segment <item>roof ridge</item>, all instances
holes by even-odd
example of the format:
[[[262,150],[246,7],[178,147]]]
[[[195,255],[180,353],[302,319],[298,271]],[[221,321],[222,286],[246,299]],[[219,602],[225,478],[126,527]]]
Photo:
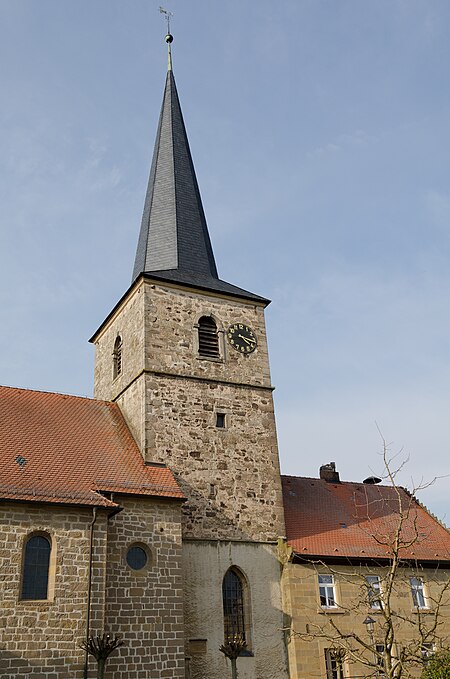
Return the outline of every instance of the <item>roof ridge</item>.
[[[292,475],[281,474],[281,478],[289,478],[305,480],[318,481],[323,481],[331,485],[348,485],[369,487],[388,488],[395,488],[390,484],[385,484],[381,483],[377,484],[367,484],[362,481],[350,481],[342,480],[334,482],[327,481],[318,477],[312,477]],[[398,485],[397,488],[405,492],[412,497],[411,493],[405,487]]]
[[[104,403],[102,404],[117,406],[114,402],[102,399],[98,399],[93,397],[78,395],[80,394],[72,394],[65,392],[53,391],[41,389],[36,389],[24,387],[19,387],[7,385],[0,385],[0,389],[7,389],[13,391],[18,391],[35,393],[52,395],[57,396],[83,400],[91,402]]]

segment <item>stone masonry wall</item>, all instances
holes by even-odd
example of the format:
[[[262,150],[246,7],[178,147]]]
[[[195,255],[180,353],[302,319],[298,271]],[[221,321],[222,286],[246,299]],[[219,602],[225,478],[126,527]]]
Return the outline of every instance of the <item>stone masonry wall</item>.
[[[86,617],[89,559],[89,539],[92,510],[77,507],[39,506],[30,504],[2,503],[0,507],[0,594],[1,600],[0,623],[0,676],[6,679],[21,677],[28,679],[80,679],[83,675],[84,653],[78,646],[86,634]],[[23,546],[26,539],[32,532],[43,532],[52,539],[52,555],[50,568],[49,599],[38,601],[20,600]],[[92,574],[92,608],[91,629],[95,632],[103,630],[104,621],[104,569],[107,537],[105,512],[99,510],[94,533],[94,566]]]
[[[239,384],[243,383],[254,386],[271,387],[269,362],[263,306],[234,298],[229,298],[147,283],[145,287],[145,366],[147,370],[164,371],[173,374],[194,376],[205,379],[222,380]],[[221,360],[212,360],[198,356],[197,335],[197,325],[199,318],[205,315],[213,317],[218,328],[221,346]],[[234,323],[243,323],[251,327],[255,334],[258,342],[257,349],[252,353],[243,355],[228,344],[225,337],[227,329]]]
[[[144,281],[96,337],[95,395],[99,398],[117,400],[146,460],[164,462],[174,471],[189,500],[184,509],[184,536],[205,538],[273,540],[284,533],[284,524],[278,454],[263,306],[237,299]],[[197,322],[202,315],[213,315],[219,330],[221,357],[215,360],[199,357],[197,343]],[[243,355],[228,345],[225,339],[226,328],[238,321],[252,328],[258,340],[258,348],[250,355]],[[112,350],[118,332],[123,338],[123,375],[112,381]],[[219,430],[215,424],[216,412],[224,413],[226,428]],[[142,329],[145,325],[145,351],[141,352]]]
[[[141,371],[144,363],[145,315],[145,285],[141,284],[132,290],[119,307],[112,319],[108,322],[100,335],[101,340],[95,342],[96,352],[94,374],[94,397],[99,399],[110,400],[130,384]],[[113,371],[113,356],[115,340],[119,334],[122,339],[122,372],[114,380]]]
[[[166,371],[172,373],[270,387],[270,374],[263,306],[242,300],[223,297],[161,284],[156,285],[145,280],[133,289],[95,339],[96,350],[94,384],[94,397],[112,401],[145,370]],[[196,324],[202,315],[212,315],[218,327],[221,345],[221,358],[212,360],[198,357]],[[258,341],[258,347],[252,354],[242,355],[226,343],[224,336],[229,326],[237,322],[244,322],[253,329]],[[113,349],[117,334],[123,339],[122,359],[122,374],[113,380]]]
[[[276,435],[271,392],[267,391],[173,378],[146,375],[148,440],[150,444],[146,455],[152,459],[167,463],[174,472],[179,483],[188,500],[183,507],[184,536],[213,539],[276,540],[284,531]],[[215,427],[216,412],[226,413],[226,428]]]
[[[180,502],[165,502],[146,499],[120,498],[120,503],[125,509],[110,519],[107,565],[107,583],[106,628],[113,634],[119,634],[126,643],[112,655],[107,666],[106,679],[185,679],[183,612],[181,527]],[[126,562],[127,549],[134,544],[140,545],[149,553],[149,563],[141,570],[133,570]]]

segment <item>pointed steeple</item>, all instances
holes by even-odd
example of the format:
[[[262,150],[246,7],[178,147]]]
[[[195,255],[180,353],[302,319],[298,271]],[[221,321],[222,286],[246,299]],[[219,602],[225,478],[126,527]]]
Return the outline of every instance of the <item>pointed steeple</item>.
[[[219,280],[194,168],[172,68],[170,45],[173,39],[170,33],[166,38],[169,49],[168,71],[147,191],[133,273],[133,281],[142,274],[169,281],[264,301],[263,298]]]

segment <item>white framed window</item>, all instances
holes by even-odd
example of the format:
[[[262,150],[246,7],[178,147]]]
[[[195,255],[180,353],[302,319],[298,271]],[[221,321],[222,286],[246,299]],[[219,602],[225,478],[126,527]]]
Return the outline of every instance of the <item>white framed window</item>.
[[[336,601],[334,576],[326,574],[318,574],[318,578],[320,601],[320,605],[324,608],[333,608],[337,607]]]
[[[412,577],[410,579],[411,592],[413,603],[414,608],[421,609],[427,608],[426,600],[424,590],[424,584],[422,578]]]
[[[326,673],[327,679],[344,679],[343,660],[343,654],[338,651],[334,649],[325,649],[325,657]]]
[[[382,606],[381,601],[381,591],[380,576],[376,575],[369,575],[365,577],[367,586],[368,600],[369,606],[373,609],[381,610]]]

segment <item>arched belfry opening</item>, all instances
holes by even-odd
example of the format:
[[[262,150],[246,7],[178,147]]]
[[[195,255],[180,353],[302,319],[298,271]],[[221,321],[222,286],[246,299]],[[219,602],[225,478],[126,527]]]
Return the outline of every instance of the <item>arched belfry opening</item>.
[[[202,316],[198,322],[198,352],[200,356],[211,358],[220,358],[219,340],[218,329],[215,320],[210,316]]]

